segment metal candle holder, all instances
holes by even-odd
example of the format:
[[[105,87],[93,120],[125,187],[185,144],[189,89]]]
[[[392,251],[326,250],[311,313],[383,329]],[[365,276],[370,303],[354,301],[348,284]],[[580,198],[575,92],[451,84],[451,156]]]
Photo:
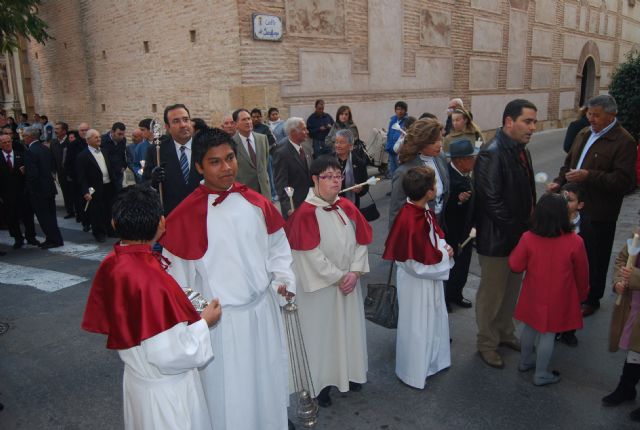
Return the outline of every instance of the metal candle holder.
[[[290,364],[297,400],[296,414],[303,427],[308,428],[314,427],[317,422],[318,410],[317,401],[313,398],[311,393],[315,393],[311,377],[307,354],[302,334],[301,327],[296,305],[293,298],[288,298],[287,303],[283,308],[284,319],[288,345]]]
[[[160,154],[160,144],[161,128],[161,124],[158,119],[153,119],[150,125],[153,136],[153,144],[156,150],[156,166],[160,167],[161,163]],[[163,204],[163,185],[161,182],[158,184],[158,188],[161,204]]]

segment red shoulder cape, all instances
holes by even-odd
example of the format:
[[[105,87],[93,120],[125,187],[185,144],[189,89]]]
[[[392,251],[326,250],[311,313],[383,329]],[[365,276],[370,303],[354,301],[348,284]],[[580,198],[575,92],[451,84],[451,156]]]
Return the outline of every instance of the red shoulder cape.
[[[308,251],[317,247],[320,243],[320,236],[319,227],[315,213],[317,207],[305,201],[288,219],[285,228],[287,236],[291,249],[301,251]],[[342,197],[337,200],[335,204],[341,208],[350,220],[354,222],[355,226],[357,243],[361,245],[369,245],[372,241],[372,228],[354,204],[347,199]]]
[[[170,252],[180,258],[186,260],[197,260],[203,257],[208,247],[207,227],[208,195],[213,194],[221,194],[210,190],[205,185],[200,185],[175,208],[169,215],[166,221],[166,231],[160,240],[160,244]],[[248,202],[262,210],[266,224],[268,234],[274,233],[285,225],[284,219],[272,203],[259,193],[239,183],[234,183],[230,191],[240,193]]]
[[[123,246],[116,244],[113,250],[101,264],[95,276],[88,298],[81,326],[84,330],[107,335],[107,349],[127,349],[139,345],[143,341],[171,328],[181,322],[193,323],[199,321],[200,317],[180,287],[172,277],[165,272],[158,259],[152,252],[148,245],[133,245]]]
[[[438,264],[442,259],[442,252],[433,246],[429,238],[429,234],[434,234],[428,221],[427,216],[431,218],[435,232],[440,238],[444,238],[444,234],[437,222],[435,216],[431,210],[427,210],[407,202],[401,209],[396,218],[387,239],[385,243],[385,250],[383,254],[383,259],[403,262],[409,260],[414,260],[425,265]]]

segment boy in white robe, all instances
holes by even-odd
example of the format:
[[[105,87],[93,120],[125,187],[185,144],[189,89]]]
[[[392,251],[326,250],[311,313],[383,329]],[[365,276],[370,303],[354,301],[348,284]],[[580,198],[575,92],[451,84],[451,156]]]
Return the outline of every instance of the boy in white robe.
[[[211,331],[211,340],[216,359],[200,371],[213,426],[215,430],[282,430],[287,429],[288,383],[288,354],[280,307],[285,301],[283,296],[292,295],[295,290],[295,280],[291,267],[291,252],[283,229],[284,221],[275,207],[260,194],[235,181],[237,170],[235,144],[229,135],[217,129],[209,129],[199,133],[194,140],[193,153],[196,168],[204,176],[204,183],[175,208],[167,219],[167,232],[160,242],[164,246],[163,254],[172,262],[169,272],[182,287],[189,287],[206,297],[219,297],[225,315]]]
[[[397,286],[399,310],[397,329],[396,360],[396,374],[405,384],[423,390],[427,377],[449,367],[451,363],[448,318],[443,287],[443,281],[448,279],[449,271],[453,265],[452,248],[444,241],[444,234],[438,224],[434,213],[426,204],[435,198],[435,173],[430,167],[416,167],[409,170],[403,179],[402,186],[408,198],[395,220],[385,244],[384,259],[395,260],[398,266],[397,273]]]
[[[125,429],[138,430],[174,429],[197,430],[211,430],[211,425],[197,368],[206,364],[213,356],[208,327],[220,320],[221,308],[216,300],[199,315],[177,283],[165,271],[166,265],[159,254],[152,253],[151,246],[164,230],[164,219],[158,195],[152,188],[136,186],[125,189],[113,206],[113,227],[122,240],[114,246],[114,251],[102,263],[96,274],[89,296],[82,323],[84,330],[108,335],[107,348],[116,349],[125,364],[123,383]]]
[[[301,327],[309,362],[311,376],[318,404],[323,407],[331,406],[330,390],[333,385],[341,392],[358,391],[367,380],[368,359],[367,355],[363,295],[359,279],[362,274],[369,271],[367,246],[372,240],[372,228],[352,202],[337,195],[341,188],[343,178],[339,162],[335,157],[324,156],[312,161],[310,169],[314,187],[310,189],[306,201],[288,218],[286,229],[294,260],[294,270],[299,287],[296,301],[298,305]]]

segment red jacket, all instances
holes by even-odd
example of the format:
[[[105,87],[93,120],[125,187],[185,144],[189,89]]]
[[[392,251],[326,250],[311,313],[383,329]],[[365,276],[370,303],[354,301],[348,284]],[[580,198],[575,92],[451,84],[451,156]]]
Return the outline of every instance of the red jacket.
[[[552,332],[557,333],[582,328],[583,324],[580,308],[580,303],[587,298],[589,287],[589,272],[587,256],[582,238],[573,232],[552,238],[545,238],[528,231],[521,238],[518,244],[509,257],[509,265],[514,272],[526,272],[515,312],[514,317],[542,333]]]

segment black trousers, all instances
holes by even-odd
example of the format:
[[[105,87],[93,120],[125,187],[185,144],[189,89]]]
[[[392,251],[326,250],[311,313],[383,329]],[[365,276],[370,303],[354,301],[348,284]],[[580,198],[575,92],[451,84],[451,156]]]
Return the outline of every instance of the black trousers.
[[[589,274],[590,288],[589,295],[585,303],[596,308],[599,307],[599,301],[603,296],[606,284],[607,275],[615,234],[616,226],[616,222],[607,222],[591,221],[592,229],[589,235],[585,238],[585,244],[589,257]]]
[[[45,241],[59,245],[63,245],[63,241],[57,222],[55,200],[55,195],[49,196],[31,195],[31,205],[45,236]]]
[[[34,222],[34,213],[29,200],[26,195],[22,195],[15,199],[7,202],[5,207],[7,216],[7,222],[10,235],[14,238],[15,242],[24,242],[25,236],[27,240],[35,240],[36,236]],[[20,226],[20,221],[24,226],[25,232],[23,236]]]
[[[88,212],[94,236],[103,236],[111,231],[111,209],[115,193],[115,186],[112,182],[104,185],[100,191],[96,191],[93,195],[87,211]]]
[[[64,204],[67,214],[76,214],[76,200],[74,190],[74,184],[63,176],[58,176],[59,184],[62,192]]]
[[[455,264],[450,271],[448,281],[445,282],[445,299],[447,303],[459,301],[463,299],[462,291],[467,281],[472,254],[473,248],[471,243],[468,243],[459,254],[458,251],[458,245],[450,244],[454,251]]]

